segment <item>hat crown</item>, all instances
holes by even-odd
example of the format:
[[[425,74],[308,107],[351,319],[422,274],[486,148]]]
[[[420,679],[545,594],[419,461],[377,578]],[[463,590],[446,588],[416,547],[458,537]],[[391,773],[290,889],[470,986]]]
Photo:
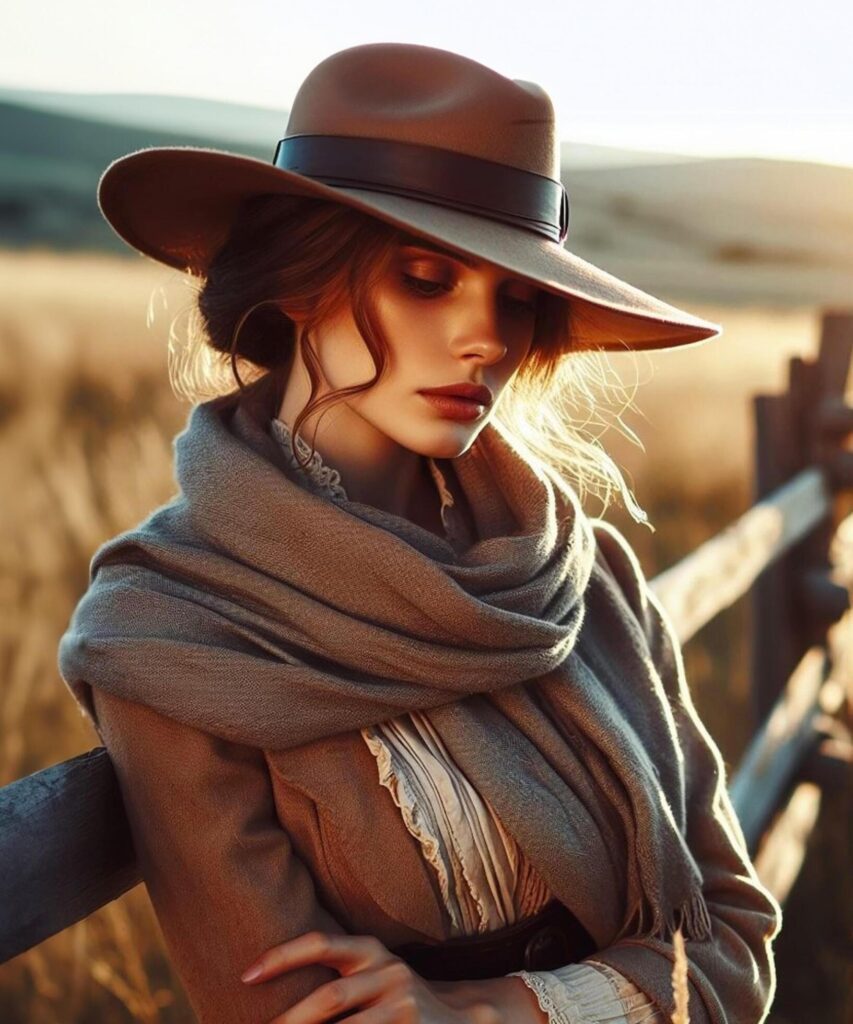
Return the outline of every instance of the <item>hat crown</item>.
[[[118,235],[138,251],[178,269],[206,276],[244,211],[244,204],[256,196],[294,196],[342,204],[399,228],[495,264],[595,313],[574,331],[575,348],[663,349],[700,341],[721,333],[721,326],[674,307],[579,257],[564,246],[570,222],[569,196],[561,180],[553,104],[544,89],[535,83],[507,78],[487,66],[453,52],[415,44],[374,43],[337,51],[314,67],[298,89],[286,128],[270,162],[227,151],[193,146],[147,147],[114,160],[101,175],[97,195],[99,209]]]
[[[284,137],[319,134],[381,139],[438,147],[553,178],[560,179],[560,165],[552,100],[539,85],[506,77],[472,59],[444,50],[415,44],[379,43],[350,47],[333,54],[314,67],[302,83],[294,99]]]

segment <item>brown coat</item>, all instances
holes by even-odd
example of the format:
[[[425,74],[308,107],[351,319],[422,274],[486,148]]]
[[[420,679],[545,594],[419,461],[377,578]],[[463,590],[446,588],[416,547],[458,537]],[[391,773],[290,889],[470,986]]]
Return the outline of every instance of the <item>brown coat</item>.
[[[238,977],[268,947],[312,929],[375,935],[389,948],[404,942],[447,938],[451,931],[436,882],[415,838],[409,833],[389,792],[379,785],[376,761],[358,732],[346,733],[289,751],[267,751],[231,743],[172,720],[146,706],[93,688],[100,734],[115,767],[124,798],[140,866],[170,954],[201,1024],[263,1024],[339,973],[321,965],[300,968],[261,985],[246,985]]]

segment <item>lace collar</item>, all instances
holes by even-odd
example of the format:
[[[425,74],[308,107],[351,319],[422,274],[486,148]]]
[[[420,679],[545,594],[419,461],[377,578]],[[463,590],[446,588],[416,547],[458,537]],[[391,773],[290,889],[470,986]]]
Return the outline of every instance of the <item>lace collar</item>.
[[[286,423],[278,418],[272,418],[271,425],[273,435],[281,444],[288,456],[289,464],[312,489],[328,496],[348,500],[348,496],[342,484],[339,471],[325,464],[319,452],[315,450],[308,464],[304,469],[297,460],[294,445],[303,459],[309,455],[311,448],[301,435],[294,436]]]
[[[281,445],[287,454],[289,463],[298,478],[314,492],[323,496],[348,500],[348,495],[342,483],[339,471],[326,464],[319,452],[315,450],[304,470],[298,463],[294,446],[305,459],[312,449],[300,434],[294,437],[287,423],[276,417],[271,420],[270,430],[272,435]],[[456,509],[455,499],[444,474],[434,458],[428,458],[427,462],[441,502],[440,514],[447,538],[456,546],[470,544],[473,532]]]

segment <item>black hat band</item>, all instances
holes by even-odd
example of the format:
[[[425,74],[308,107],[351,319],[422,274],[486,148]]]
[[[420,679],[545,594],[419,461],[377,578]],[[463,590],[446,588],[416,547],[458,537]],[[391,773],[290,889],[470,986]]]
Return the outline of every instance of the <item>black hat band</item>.
[[[561,181],[500,163],[436,147],[385,139],[320,135],[298,135],[279,140],[272,165],[334,186],[392,193],[436,203],[522,227],[561,243],[567,235],[569,219],[569,198]]]

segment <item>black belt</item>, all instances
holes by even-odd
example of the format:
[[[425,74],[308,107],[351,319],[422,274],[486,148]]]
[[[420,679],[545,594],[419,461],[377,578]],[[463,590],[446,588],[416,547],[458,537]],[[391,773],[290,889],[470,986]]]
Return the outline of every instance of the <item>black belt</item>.
[[[503,976],[517,970],[549,970],[580,960],[596,951],[595,942],[574,915],[555,898],[534,915],[512,925],[487,933],[454,937],[438,943],[406,943],[391,950],[426,980],[472,980]]]

